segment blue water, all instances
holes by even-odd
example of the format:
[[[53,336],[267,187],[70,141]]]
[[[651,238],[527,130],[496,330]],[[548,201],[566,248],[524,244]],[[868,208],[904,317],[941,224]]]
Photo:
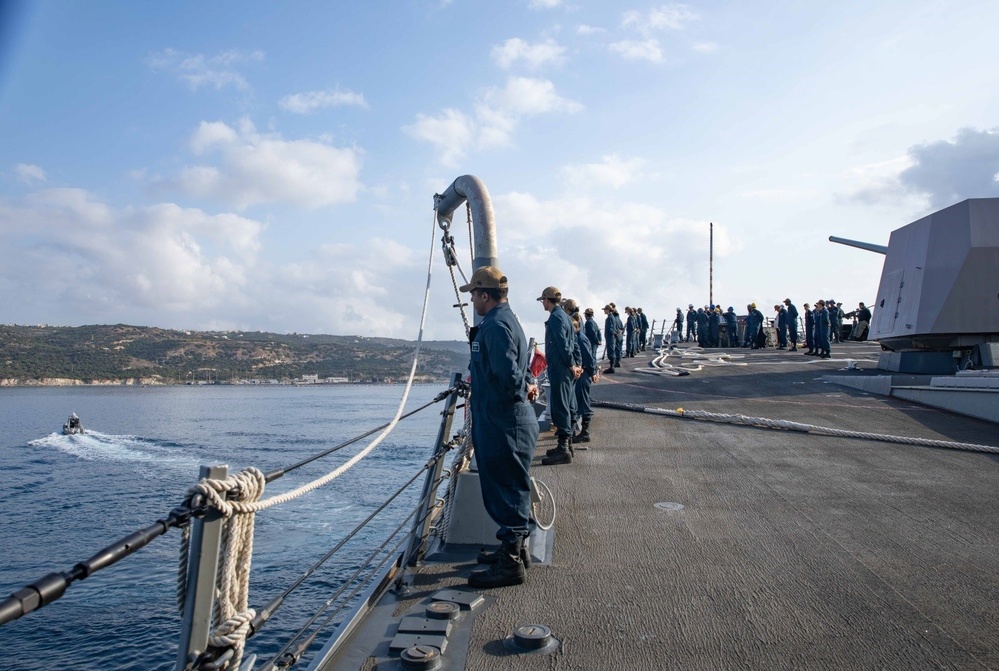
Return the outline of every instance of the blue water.
[[[225,463],[234,472],[253,465],[266,472],[287,466],[390,420],[398,404],[403,386],[214,386],[0,389],[0,599],[53,571],[64,571],[120,537],[165,516],[197,480],[199,465]],[[180,533],[174,529],[134,555],[72,586],[60,600],[0,628],[3,669],[117,670],[174,668],[179,625],[174,593]],[[440,421],[440,403],[404,421],[367,459],[325,488],[257,515],[250,604],[258,609],[295,580],[427,461]],[[363,560],[372,541],[378,543],[413,509],[422,479],[365,533],[365,542],[350,545],[293,596],[246,648],[267,660]],[[287,491],[335,468],[365,446],[370,438],[271,482],[264,497]],[[406,410],[430,401],[446,384],[413,387]],[[71,411],[79,414],[88,434],[63,437],[60,427]]]

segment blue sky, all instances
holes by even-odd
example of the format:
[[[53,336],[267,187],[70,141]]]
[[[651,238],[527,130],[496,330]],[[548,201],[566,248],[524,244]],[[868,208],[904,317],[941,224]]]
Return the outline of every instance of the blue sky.
[[[708,222],[714,222],[714,298],[724,306],[771,305],[789,296],[798,304],[833,297],[849,306],[874,300],[883,257],[827,242],[829,234],[887,245],[889,231],[964,198],[999,196],[999,63],[994,54],[999,2],[791,2],[615,3],[565,0],[342,2],[82,3],[4,1],[0,9],[0,323],[126,323],[188,329],[234,329],[415,337],[432,238],[432,198],[463,173],[481,177],[494,200],[501,266],[511,279],[511,301],[530,335],[541,336],[545,314],[533,298],[552,283],[585,305],[641,305],[652,318],[671,317],[676,307],[708,302]],[[462,328],[438,245],[428,338],[461,338]],[[460,213],[456,236],[468,272],[467,233]]]

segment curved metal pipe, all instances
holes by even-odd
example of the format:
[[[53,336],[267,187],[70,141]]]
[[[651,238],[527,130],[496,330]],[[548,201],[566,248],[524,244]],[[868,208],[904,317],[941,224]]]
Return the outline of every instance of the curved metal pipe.
[[[473,231],[472,249],[473,253],[472,272],[485,265],[498,266],[495,220],[490,196],[483,182],[477,177],[470,175],[459,176],[442,194],[434,194],[434,208],[437,213],[438,222],[450,225],[454,211],[466,200],[471,207]]]

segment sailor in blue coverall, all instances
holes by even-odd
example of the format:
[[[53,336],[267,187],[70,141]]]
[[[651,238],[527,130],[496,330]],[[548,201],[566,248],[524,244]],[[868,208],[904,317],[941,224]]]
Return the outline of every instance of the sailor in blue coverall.
[[[807,302],[803,304],[804,314],[804,322],[807,350],[804,355],[811,355],[816,353],[814,335],[814,313]]]
[[[732,305],[730,306],[724,315],[726,321],[727,331],[727,347],[739,347],[737,316]]]
[[[790,351],[796,351],[798,339],[798,311],[789,298],[786,298],[783,302],[786,307],[787,317],[787,323],[789,338],[791,345]]]
[[[545,337],[545,353],[548,364],[548,374],[550,385],[548,408],[552,424],[556,427],[557,446],[553,454],[543,458],[542,463],[546,465],[571,462],[570,443],[572,434],[571,409],[573,398],[573,381],[577,376],[573,356],[576,342],[570,318],[560,306],[561,294],[556,287],[547,287],[538,299],[550,314],[546,322]]]
[[[600,329],[594,318],[594,310],[591,308],[587,308],[584,313],[585,317],[584,333],[591,345],[593,360],[597,361],[598,358],[599,346],[602,342]]]
[[[819,300],[816,305],[816,312],[814,317],[815,341],[816,350],[820,358],[830,358],[830,316],[824,300]]]
[[[582,374],[575,381],[574,390],[578,415],[581,419],[581,427],[579,433],[572,436],[572,443],[586,443],[590,441],[588,430],[593,414],[590,402],[590,390],[596,371],[596,360],[588,346],[589,342],[582,330],[578,328],[578,314],[574,319],[574,325],[577,329],[576,337],[580,346]]]
[[[486,266],[475,271],[468,284],[459,289],[471,293],[471,302],[477,314],[483,317],[471,343],[471,388],[472,436],[485,510],[499,527],[496,535],[502,544],[498,552],[479,555],[480,562],[493,564],[487,570],[472,572],[468,584],[478,587],[496,587],[523,583],[526,579],[526,542],[535,525],[531,517],[531,484],[529,471],[537,444],[538,426],[536,415],[530,403],[537,395],[537,387],[530,383],[528,344],[520,323],[507,302],[507,279],[498,268]]]

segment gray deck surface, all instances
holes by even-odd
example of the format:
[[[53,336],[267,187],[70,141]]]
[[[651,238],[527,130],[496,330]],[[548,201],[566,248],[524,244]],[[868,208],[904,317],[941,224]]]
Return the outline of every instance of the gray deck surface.
[[[544,467],[537,460],[533,474],[549,486],[557,499],[558,515],[552,564],[531,568],[527,585],[487,591],[499,599],[476,617],[464,669],[999,669],[999,457],[988,454],[784,432],[598,408],[591,429],[593,440],[571,465]],[[683,378],[642,374],[653,353],[625,360],[625,367],[592,388],[599,400],[750,415],[889,434],[999,445],[999,426],[822,382],[820,377],[845,367],[845,359],[876,359],[877,346],[851,343],[834,346],[834,359],[827,362],[785,351],[722,350],[746,356],[747,366],[710,367]],[[550,656],[511,656],[499,643],[516,624],[547,624],[563,646]],[[428,565],[417,582],[414,600],[444,585],[462,585],[472,563]],[[653,506],[658,502],[681,502],[683,510],[666,512]],[[539,458],[555,439],[546,433],[538,445]]]

